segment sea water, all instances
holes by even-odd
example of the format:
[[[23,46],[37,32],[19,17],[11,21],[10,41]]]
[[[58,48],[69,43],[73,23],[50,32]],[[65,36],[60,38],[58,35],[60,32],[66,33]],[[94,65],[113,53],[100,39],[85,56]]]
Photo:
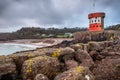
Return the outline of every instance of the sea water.
[[[0,43],[0,55],[7,55],[17,52],[21,51],[32,50],[37,48],[41,46],[29,45],[31,44],[24,44],[10,43]]]

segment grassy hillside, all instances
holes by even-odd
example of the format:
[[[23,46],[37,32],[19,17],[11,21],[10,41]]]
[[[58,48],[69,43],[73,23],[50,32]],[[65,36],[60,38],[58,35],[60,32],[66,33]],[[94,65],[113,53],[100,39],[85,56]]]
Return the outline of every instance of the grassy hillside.
[[[105,28],[105,30],[116,30],[120,31],[120,24],[116,24],[118,25],[107,26],[109,27]]]

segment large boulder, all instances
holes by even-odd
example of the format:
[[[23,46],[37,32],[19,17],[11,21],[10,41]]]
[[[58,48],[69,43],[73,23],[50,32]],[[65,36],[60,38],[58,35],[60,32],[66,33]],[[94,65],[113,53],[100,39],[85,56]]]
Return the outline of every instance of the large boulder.
[[[78,43],[78,44],[71,45],[70,47],[74,49],[76,51],[80,49],[83,50],[89,51],[89,44]]]
[[[91,57],[87,51],[81,50],[79,49],[75,54],[75,58],[80,64],[80,65],[88,67],[91,67],[94,63]]]
[[[101,55],[99,52],[95,51],[90,51],[89,53],[93,60],[94,61],[99,61],[105,58],[105,56]]]
[[[46,55],[54,58],[63,58],[66,55],[69,57],[71,56],[72,57],[74,52],[74,49],[67,47],[66,48],[50,49],[48,51],[46,51]],[[72,55],[72,56],[71,55]]]
[[[80,65],[79,64],[77,61],[73,60],[68,60],[65,62],[65,66],[67,70],[72,69],[70,68],[74,68]]]
[[[78,32],[74,33],[74,40],[77,42],[81,42],[85,43],[91,41],[91,37],[89,32],[85,31],[81,32]]]
[[[106,52],[104,51],[109,52],[120,52],[120,40],[116,41],[118,40],[114,41],[105,41],[104,43],[106,47],[100,52]]]
[[[74,56],[75,50],[69,47],[65,47],[67,48],[62,49],[60,55],[58,57],[59,60],[63,62],[67,62],[65,61],[70,60],[74,59]]]
[[[45,75],[49,78],[51,79],[52,78],[55,76],[57,76],[55,75],[59,73],[59,71],[60,65],[58,60],[55,58],[50,57],[46,56],[40,56],[33,58],[25,61],[23,64],[22,71],[23,75],[23,79],[26,80],[28,79],[33,80],[36,75],[40,73]]]
[[[79,49],[83,49],[83,46],[79,44],[76,44],[69,46],[74,49],[76,51]]]
[[[70,48],[71,47],[67,47],[61,50],[61,55],[73,54],[75,52],[74,49]]]
[[[104,59],[101,61],[97,63],[96,64],[93,69],[93,71],[92,71],[95,76],[95,80],[120,80],[120,57],[119,57],[115,59],[108,58]]]
[[[44,55],[44,53],[40,52],[29,51],[27,52],[23,52],[15,53],[8,56],[11,57],[15,63],[17,67],[18,74],[21,74],[22,64],[23,64],[25,60],[36,57],[37,56]]]
[[[95,80],[93,75],[89,70],[87,67],[79,66],[74,68],[73,68],[60,74],[56,76],[54,80]]]
[[[0,56],[0,78],[3,79],[8,80],[9,77],[9,80],[13,79],[14,80],[16,76],[16,71],[17,73],[16,68],[16,66],[12,59],[12,58],[5,56]]]
[[[47,78],[48,77],[42,74],[37,74],[34,79],[35,80],[50,80]]]
[[[89,45],[89,51],[100,51],[101,49],[101,47],[98,42],[90,42],[88,43]]]

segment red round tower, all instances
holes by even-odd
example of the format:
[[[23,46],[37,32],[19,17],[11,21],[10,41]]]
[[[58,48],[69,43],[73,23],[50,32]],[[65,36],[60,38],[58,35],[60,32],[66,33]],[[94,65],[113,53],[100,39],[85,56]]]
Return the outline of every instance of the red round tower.
[[[89,21],[89,31],[100,31],[104,30],[104,21],[105,13],[101,12],[97,12],[95,13],[91,13],[88,15]]]

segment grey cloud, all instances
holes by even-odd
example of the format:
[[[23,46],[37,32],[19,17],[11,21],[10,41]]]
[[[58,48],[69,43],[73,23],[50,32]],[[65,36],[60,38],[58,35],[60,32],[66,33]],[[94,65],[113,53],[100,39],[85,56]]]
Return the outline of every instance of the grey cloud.
[[[2,13],[9,4],[10,3],[9,0],[0,0],[0,15]]]
[[[69,26],[69,23],[72,26],[76,26],[75,24],[82,27],[87,27],[88,25],[88,21],[87,17],[88,13],[93,12],[93,0],[0,0],[0,32],[7,27],[9,27],[11,31],[15,29],[17,29],[23,26],[27,26],[28,25],[32,26],[37,25],[62,25]],[[112,22],[114,22],[115,23],[120,21],[120,19],[116,18],[119,16],[120,7],[119,2],[120,4],[120,0],[96,0],[96,11],[101,11],[106,12],[108,20],[107,18],[106,20],[108,24],[105,25],[107,25]],[[114,19],[116,20],[112,20],[112,18]],[[66,25],[67,23],[68,25]]]

